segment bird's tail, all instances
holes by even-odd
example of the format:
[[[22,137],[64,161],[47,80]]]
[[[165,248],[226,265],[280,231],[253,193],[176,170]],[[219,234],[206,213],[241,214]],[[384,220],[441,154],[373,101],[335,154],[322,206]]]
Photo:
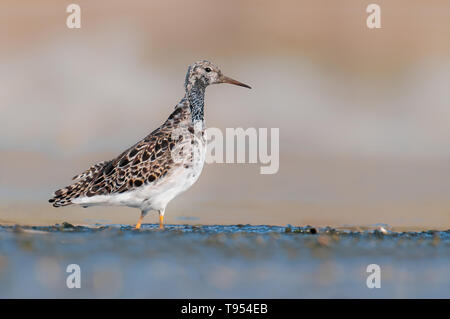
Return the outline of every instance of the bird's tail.
[[[70,205],[72,204],[72,200],[81,196],[83,192],[84,186],[86,184],[86,180],[82,180],[75,183],[64,188],[58,190],[54,192],[53,197],[54,198],[49,199],[49,201],[54,207],[58,207]]]
[[[102,171],[105,165],[109,163],[108,161],[103,161],[92,166],[87,170],[80,174],[72,178],[75,180],[79,180],[74,183],[64,188],[58,190],[53,193],[53,198],[49,199],[49,202],[52,203],[54,207],[58,207],[70,205],[72,204],[72,200],[84,195],[90,183],[95,175]]]

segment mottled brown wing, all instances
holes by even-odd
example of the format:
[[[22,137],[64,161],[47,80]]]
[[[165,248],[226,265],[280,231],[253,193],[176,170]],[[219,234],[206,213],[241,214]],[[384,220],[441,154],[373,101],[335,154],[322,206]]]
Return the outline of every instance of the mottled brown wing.
[[[109,161],[102,161],[92,166],[87,170],[82,173],[77,175],[72,178],[74,180],[87,179],[85,178],[91,177],[95,175],[103,169],[105,165],[109,163]]]
[[[121,193],[153,182],[166,175],[168,171],[177,164],[173,162],[171,151],[175,146],[175,142],[172,138],[170,132],[159,129],[112,161],[105,165],[102,171],[95,175],[86,192],[86,196],[102,195],[112,193]]]

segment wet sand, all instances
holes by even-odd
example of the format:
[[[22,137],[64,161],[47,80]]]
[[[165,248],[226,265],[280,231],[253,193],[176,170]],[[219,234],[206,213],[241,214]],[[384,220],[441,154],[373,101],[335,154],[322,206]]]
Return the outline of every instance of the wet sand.
[[[383,225],[366,228],[351,228],[232,225],[167,225],[166,230],[160,232],[155,224],[145,224],[139,232],[131,226],[112,225],[75,226],[66,223],[50,226],[0,226],[0,298],[45,297],[80,298],[84,297],[219,298],[282,298],[326,297],[409,298],[450,297],[450,277],[448,273],[450,262],[450,231],[396,232]],[[66,266],[77,263],[81,268],[81,289],[66,288]],[[370,264],[378,264],[381,268],[381,289],[369,289],[366,285],[367,274],[366,267]]]

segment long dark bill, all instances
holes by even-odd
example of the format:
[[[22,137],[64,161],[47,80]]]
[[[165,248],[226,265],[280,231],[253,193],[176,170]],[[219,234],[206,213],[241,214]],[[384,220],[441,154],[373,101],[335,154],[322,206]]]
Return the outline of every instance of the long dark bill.
[[[220,77],[222,83],[227,83],[239,86],[245,87],[249,89],[251,89],[252,88],[248,85],[233,79],[222,75],[221,78]]]

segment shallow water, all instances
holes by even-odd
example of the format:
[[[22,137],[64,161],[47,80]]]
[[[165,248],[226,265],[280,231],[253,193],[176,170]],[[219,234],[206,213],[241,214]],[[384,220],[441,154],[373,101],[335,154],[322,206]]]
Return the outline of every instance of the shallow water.
[[[0,226],[0,297],[152,297],[205,298],[228,297],[259,298],[347,297],[450,297],[450,231],[396,232],[380,225],[365,229],[353,228],[342,229],[286,226],[218,225],[167,225],[164,231],[158,230],[157,225],[146,224],[138,231],[131,226],[117,225],[75,226],[65,223],[61,225],[28,227],[10,226]],[[78,264],[81,269],[81,289],[69,289],[66,285],[66,267],[70,264]],[[368,289],[366,283],[368,273],[365,268],[370,264],[378,264],[381,268],[381,289]]]

